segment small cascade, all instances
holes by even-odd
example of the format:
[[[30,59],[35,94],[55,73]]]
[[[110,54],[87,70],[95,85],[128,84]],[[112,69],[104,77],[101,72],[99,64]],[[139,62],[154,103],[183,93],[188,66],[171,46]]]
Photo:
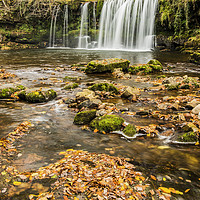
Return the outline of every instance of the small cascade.
[[[84,4],[82,4],[81,9],[81,24],[79,38],[78,44],[78,48],[88,48],[89,39],[90,37],[88,35],[88,24],[89,20],[88,13],[88,8],[89,2],[88,2]]]
[[[51,20],[50,32],[49,41],[49,47],[52,47],[53,43],[52,45],[52,42],[53,28],[54,18],[56,7],[57,6],[54,6]]]
[[[51,22],[50,31],[49,46],[50,47],[55,47],[56,35],[56,26],[58,13],[60,8],[59,6],[55,6],[53,9],[52,17]]]
[[[93,27],[95,31],[97,30],[97,26],[96,26],[96,2],[93,3]],[[97,36],[95,35],[95,36]],[[96,37],[95,38],[96,38]]]
[[[64,11],[65,9],[64,13],[64,17],[63,30],[63,47],[68,47],[68,5],[65,5]]]
[[[104,2],[101,14],[100,23],[98,43],[98,48],[103,49],[121,49],[150,50],[154,47],[154,26],[155,16],[157,5],[157,0],[108,0]]]

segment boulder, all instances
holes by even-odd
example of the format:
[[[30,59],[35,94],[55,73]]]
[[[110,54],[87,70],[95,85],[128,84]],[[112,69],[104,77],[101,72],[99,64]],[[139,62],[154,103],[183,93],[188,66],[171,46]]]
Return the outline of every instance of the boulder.
[[[178,137],[178,141],[185,142],[197,142],[198,141],[198,137],[197,137],[196,133],[192,132],[188,132]]]
[[[89,89],[95,91],[104,91],[109,92],[115,94],[119,94],[119,92],[117,88],[112,84],[108,83],[97,83],[93,85],[88,88]]]
[[[86,68],[85,71],[85,72],[89,74],[94,73],[100,73],[109,72],[113,72],[115,68],[122,68],[124,72],[125,71],[128,69],[130,63],[131,62],[125,59],[114,58],[110,59],[107,59],[99,61],[100,60],[95,60],[88,63]]]
[[[78,87],[78,84],[76,83],[69,83],[65,85],[63,89],[67,90],[74,89]]]
[[[95,118],[95,119],[91,121],[90,126],[92,130],[95,130],[96,129],[101,132],[105,132],[108,133],[114,131],[120,130],[122,127],[123,122],[124,124],[124,119],[116,115],[106,115],[106,116]]]
[[[124,128],[123,132],[126,136],[131,137],[132,137],[137,133],[136,128],[134,125],[129,124]]]
[[[76,99],[78,103],[82,102],[89,99],[94,99],[95,97],[95,92],[88,89],[84,89],[83,91],[77,93],[76,95]]]
[[[25,90],[19,93],[18,96],[21,100],[24,100],[31,103],[40,103],[49,101],[53,99],[57,96],[56,92],[52,89],[44,91],[37,90],[35,91],[25,91]]]
[[[85,125],[90,123],[96,116],[96,110],[91,110],[87,111],[84,111],[80,112],[77,114],[76,115],[74,119],[74,124],[79,125]]]
[[[195,114],[199,114],[200,110],[200,104],[199,104],[194,108],[192,109],[192,113]]]
[[[130,99],[134,101],[138,100],[137,99],[137,95],[138,97],[140,95],[140,91],[138,89],[128,86],[128,88],[127,86],[121,96],[123,98]]]
[[[21,85],[18,85],[20,86],[6,88],[0,89],[0,99],[4,99],[13,98],[15,97],[13,96],[15,92],[17,92],[25,89],[25,87]]]

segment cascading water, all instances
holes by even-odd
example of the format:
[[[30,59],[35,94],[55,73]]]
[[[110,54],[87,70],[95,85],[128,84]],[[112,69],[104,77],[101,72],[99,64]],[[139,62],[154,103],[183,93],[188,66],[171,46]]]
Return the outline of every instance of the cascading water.
[[[66,47],[68,46],[68,5],[65,5],[64,21],[63,26],[63,46]]]
[[[88,42],[89,38],[88,33],[88,8],[89,2],[86,2],[88,3],[82,4],[81,9],[81,23],[80,32],[78,44],[78,48],[88,48]]]
[[[108,0],[104,2],[104,4],[101,13],[99,33],[98,44],[98,49],[121,49],[142,50],[146,51],[147,50],[151,50],[154,46],[154,26],[155,16],[157,5],[157,0]]]
[[[93,25],[95,32],[97,30],[96,21],[96,7],[95,6],[96,2],[94,2],[93,5]]]
[[[53,27],[54,19],[56,7],[56,5],[53,9],[53,11],[51,21],[50,31],[49,42],[49,47],[52,47],[53,45],[52,41],[53,37],[52,39],[53,31]]]

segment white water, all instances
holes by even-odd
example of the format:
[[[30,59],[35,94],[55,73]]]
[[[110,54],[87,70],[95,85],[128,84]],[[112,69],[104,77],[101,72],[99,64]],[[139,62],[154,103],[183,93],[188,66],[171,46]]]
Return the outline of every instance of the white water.
[[[98,44],[98,49],[123,49],[136,50],[147,51],[151,50],[154,46],[154,24],[157,5],[157,0],[108,0],[104,2],[104,4],[101,13],[99,33]]]
[[[49,42],[49,47],[52,47],[53,44],[52,43],[53,28],[54,18],[56,6],[53,8],[53,11],[51,21],[50,31]]]
[[[95,5],[96,7],[96,2],[94,2],[93,5],[93,27],[95,31],[97,30],[96,21],[96,9]],[[95,35],[95,40],[96,38],[96,33]]]
[[[88,43],[89,38],[88,33],[88,25],[89,21],[88,12],[88,8],[89,2],[88,2],[84,4],[82,4],[81,11],[81,23],[80,32],[78,44],[78,48],[88,48],[88,45],[89,41]]]
[[[68,45],[68,5],[65,5],[64,21],[63,26],[63,47],[67,47]]]

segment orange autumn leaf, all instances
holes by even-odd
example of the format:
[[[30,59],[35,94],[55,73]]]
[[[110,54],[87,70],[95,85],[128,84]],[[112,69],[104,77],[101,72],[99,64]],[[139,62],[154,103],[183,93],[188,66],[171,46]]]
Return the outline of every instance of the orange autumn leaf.
[[[94,133],[97,133],[98,131],[98,129],[96,129],[95,128]]]
[[[156,181],[157,180],[155,176],[151,175],[150,174],[151,179],[155,180]]]
[[[68,200],[68,197],[67,196],[63,196],[64,200]]]

